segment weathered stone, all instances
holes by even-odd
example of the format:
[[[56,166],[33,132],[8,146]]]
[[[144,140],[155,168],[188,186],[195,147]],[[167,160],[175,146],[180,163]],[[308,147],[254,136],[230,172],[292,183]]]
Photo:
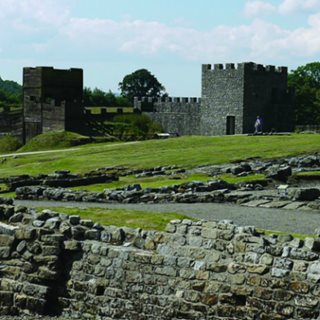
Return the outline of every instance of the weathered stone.
[[[69,217],[69,221],[71,225],[78,225],[80,222],[80,216],[76,215],[70,215]]]
[[[311,238],[307,237],[306,239],[305,237],[304,244],[305,242],[305,247],[309,249],[310,250],[316,251],[320,251],[320,238]]]
[[[309,285],[303,282],[292,282],[290,285],[290,289],[295,292],[303,294],[305,294],[309,292]]]
[[[272,268],[271,271],[272,276],[279,278],[282,278],[286,276],[290,273],[290,271],[286,269]]]
[[[0,259],[6,259],[10,257],[10,248],[8,247],[0,247]]]
[[[246,268],[247,266],[247,271],[250,273],[262,274],[260,275],[267,273],[269,271],[269,267],[264,265],[253,264],[249,264],[249,266],[247,263]]]
[[[229,264],[227,269],[229,273],[233,274],[238,273],[243,273],[247,270],[246,269],[245,265],[238,264],[236,263],[231,263]]]
[[[0,245],[1,247],[5,247],[6,246],[11,247],[12,244],[14,240],[14,237],[6,234],[0,234]]]
[[[18,229],[18,227],[17,226],[13,226],[0,222],[0,234],[12,235],[16,234],[15,233]]]
[[[320,190],[316,188],[301,188],[295,191],[293,198],[294,196],[294,200],[299,201],[312,201],[316,199],[320,196]]]
[[[273,261],[273,257],[270,254],[267,253],[263,254],[260,258],[260,263],[268,266],[272,265]]]
[[[13,304],[13,294],[12,292],[4,291],[0,291],[0,306],[12,306]]]
[[[79,242],[74,240],[70,240],[68,241],[64,241],[64,246],[65,250],[73,251],[77,251],[80,250],[81,247]]]

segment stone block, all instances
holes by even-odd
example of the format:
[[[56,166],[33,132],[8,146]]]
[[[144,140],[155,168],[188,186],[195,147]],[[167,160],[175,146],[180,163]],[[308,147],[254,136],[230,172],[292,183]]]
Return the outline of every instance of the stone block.
[[[6,224],[2,222],[0,222],[0,234],[9,235],[14,235],[16,231],[16,230],[20,229],[16,226],[14,226]]]
[[[64,249],[70,251],[77,251],[81,249],[80,243],[78,241],[74,240],[66,240],[68,241],[64,241]]]
[[[11,256],[10,255],[11,252],[9,247],[0,247],[0,259],[7,259]]]
[[[1,307],[6,306],[12,306],[13,304],[13,293],[8,291],[0,291],[0,305]]]
[[[28,228],[20,228],[15,230],[15,237],[19,240],[32,240],[36,238],[37,234],[36,229],[26,227]]]
[[[28,296],[31,296],[44,299],[48,292],[48,287],[46,286],[34,284],[28,283],[26,283],[23,285],[22,292]]]
[[[12,244],[14,240],[14,237],[7,234],[0,234],[0,247],[11,247]]]
[[[52,246],[59,245],[63,242],[63,235],[59,234],[45,234],[41,236],[41,241],[48,245],[54,245]]]

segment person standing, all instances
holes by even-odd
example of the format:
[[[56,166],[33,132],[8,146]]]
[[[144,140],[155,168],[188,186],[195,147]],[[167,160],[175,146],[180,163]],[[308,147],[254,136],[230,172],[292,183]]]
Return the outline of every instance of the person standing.
[[[262,118],[261,120],[260,116],[257,116],[254,126],[255,130],[254,129],[254,134],[261,134],[262,132]]]

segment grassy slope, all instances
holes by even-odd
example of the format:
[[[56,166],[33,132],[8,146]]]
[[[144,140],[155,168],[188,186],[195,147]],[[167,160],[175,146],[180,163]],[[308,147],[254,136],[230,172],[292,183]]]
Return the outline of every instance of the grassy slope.
[[[63,131],[54,131],[38,135],[33,138],[25,145],[19,149],[19,152],[26,152],[42,150],[60,149],[67,148],[86,143],[89,143],[90,141],[89,137],[84,136],[73,132]]]
[[[320,135],[301,135],[296,134],[289,136],[239,136],[205,137],[199,136],[175,138],[166,140],[153,140],[129,143],[109,143],[84,145],[73,151],[56,153],[21,156],[16,159],[11,159],[0,165],[0,177],[4,177],[17,174],[27,174],[50,173],[59,169],[68,169],[75,173],[79,173],[103,167],[122,165],[137,168],[146,168],[161,165],[177,165],[190,168],[200,165],[217,164],[254,157],[271,158],[294,155],[319,151]]]

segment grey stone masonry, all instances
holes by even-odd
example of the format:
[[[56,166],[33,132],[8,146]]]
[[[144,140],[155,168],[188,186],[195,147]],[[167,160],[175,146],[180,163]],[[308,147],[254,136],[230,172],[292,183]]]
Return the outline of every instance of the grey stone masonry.
[[[200,98],[183,98],[177,97],[173,98],[169,98],[158,99],[155,101],[148,99],[135,99],[135,108],[139,109],[143,112],[150,107],[150,102],[152,105],[152,112],[147,112],[151,119],[158,123],[169,133],[176,133],[180,135],[200,135]]]
[[[0,205],[0,218],[3,222],[0,229],[0,316],[15,315],[61,315],[68,319],[155,319],[159,320],[186,319],[203,320],[236,319],[314,319],[318,319],[320,312],[320,285],[319,239],[308,238],[304,240],[296,239],[289,235],[265,235],[256,231],[254,227],[237,226],[228,220],[214,222],[183,220],[176,220],[168,224],[164,232],[148,231],[124,227],[102,226],[89,220],[83,220],[78,216],[69,216],[48,210],[37,213],[30,209],[4,204]]]
[[[287,86],[287,67],[265,66],[249,62],[236,65],[231,63],[225,65],[219,64],[212,65],[208,64],[202,65],[202,94],[201,99],[189,98],[167,98],[163,101],[150,98],[135,101],[135,108],[146,113],[153,119],[162,125],[166,132],[176,132],[181,135],[219,135],[232,134],[253,133],[255,120],[258,115],[262,118],[262,131],[267,132],[291,132],[294,126],[293,119],[294,93]]]
[[[234,64],[228,64],[225,69],[222,65],[218,64],[213,67],[210,65],[202,65],[202,93],[201,116],[201,133],[204,135],[220,135],[227,134],[226,123],[228,116],[235,119],[234,133],[243,133],[243,124],[244,80],[244,68],[235,69]]]

